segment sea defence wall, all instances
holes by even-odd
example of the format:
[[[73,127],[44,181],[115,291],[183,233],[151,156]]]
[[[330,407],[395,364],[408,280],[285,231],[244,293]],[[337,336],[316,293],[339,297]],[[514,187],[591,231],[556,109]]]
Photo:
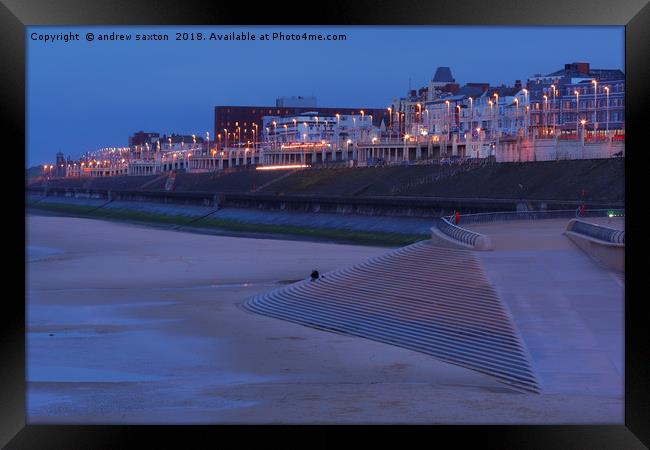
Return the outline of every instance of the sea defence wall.
[[[72,200],[87,198],[140,202],[146,202],[246,209],[316,213],[365,215],[370,216],[437,218],[450,215],[457,211],[463,214],[472,214],[485,212],[533,210],[574,210],[580,205],[585,205],[587,209],[617,208],[621,205],[596,202],[506,199],[434,197],[372,196],[363,197],[310,195],[277,195],[257,193],[229,193],[125,190],[91,189],[64,187],[35,188],[27,188],[28,195],[52,197],[64,197]]]
[[[352,244],[375,245],[392,247],[410,244],[427,238],[433,219],[417,217],[401,217],[299,212],[232,208],[226,208],[199,202],[181,204],[164,201],[164,197],[158,198],[159,201],[141,201],[125,200],[113,194],[112,199],[93,194],[82,193],[78,196],[46,196],[31,194],[26,197],[27,212],[133,222],[180,230],[214,234],[240,236],[308,240],[326,240]]]
[[[611,270],[619,272],[625,272],[625,231],[589,223],[577,219],[573,219],[567,224],[565,235],[575,244],[594,260]]]
[[[517,163],[498,163],[397,166],[354,168],[320,168],[300,170],[243,170],[207,173],[177,173],[172,178],[166,175],[47,179],[36,180],[27,185],[28,194],[128,201],[163,203],[260,210],[380,216],[436,218],[458,212],[464,215],[487,212],[576,209],[580,205],[585,205],[587,209],[622,208],[624,203],[624,160],[620,158],[597,160]]]
[[[66,188],[81,191],[150,191],[223,194],[261,194],[269,196],[285,196],[331,198],[342,197],[365,198],[386,197],[468,199],[509,199],[512,203],[522,199],[536,203],[578,201],[590,203],[624,204],[624,157],[611,159],[514,163],[470,163],[441,165],[433,164],[423,165],[343,168],[313,168],[301,170],[245,170],[204,173],[178,173],[172,178],[166,175],[68,178],[31,180],[27,188],[45,190]]]

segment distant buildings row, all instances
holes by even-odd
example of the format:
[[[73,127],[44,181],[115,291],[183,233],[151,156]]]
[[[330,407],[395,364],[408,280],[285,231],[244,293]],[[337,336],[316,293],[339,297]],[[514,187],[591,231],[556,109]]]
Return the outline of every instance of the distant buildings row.
[[[406,96],[394,99],[387,108],[319,108],[315,97],[285,97],[277,99],[275,106],[216,106],[214,110],[214,131],[204,136],[169,134],[139,131],[129,137],[128,147],[104,149],[87,154],[75,162],[58,153],[56,164],[45,166],[45,174],[52,176],[76,176],[149,175],[174,170],[205,171],[218,170],[244,165],[313,164],[339,161],[359,165],[396,162],[400,163],[448,158],[490,158],[497,161],[521,161],[610,157],[624,154],[625,104],[625,80],[623,71],[615,69],[592,69],[588,63],[575,62],[547,75],[535,74],[524,85],[518,80],[511,86],[491,86],[487,83],[473,82],[463,85],[457,84],[449,67],[439,67],[427,85],[407,92]]]

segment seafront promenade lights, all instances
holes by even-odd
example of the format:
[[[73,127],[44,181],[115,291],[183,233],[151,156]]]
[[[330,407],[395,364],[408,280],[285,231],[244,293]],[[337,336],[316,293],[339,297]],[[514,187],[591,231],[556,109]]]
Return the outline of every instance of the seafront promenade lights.
[[[608,112],[609,106],[609,94],[610,88],[607,86],[605,86],[604,89],[606,93],[606,135],[608,135],[609,127],[609,110]]]
[[[594,125],[594,130],[596,130],[597,126],[597,85],[598,83],[596,79],[595,79],[591,81],[594,85],[594,121],[593,119]]]
[[[579,131],[578,132],[579,108],[579,91],[575,89],[574,93],[576,96],[576,138]]]
[[[276,129],[277,125],[276,121],[273,121],[272,124],[274,128],[274,142],[277,146],[277,136]]]
[[[515,126],[518,127],[519,123],[519,115],[518,110],[519,102],[518,98],[515,97],[514,100],[516,108],[515,111]]]
[[[547,95],[543,95],[544,105],[544,126],[545,134],[547,134],[548,130],[547,131],[548,125],[548,99]]]
[[[447,107],[447,121],[446,119],[447,125],[447,138],[449,141],[450,129],[450,104],[449,100],[445,100],[445,103]]]

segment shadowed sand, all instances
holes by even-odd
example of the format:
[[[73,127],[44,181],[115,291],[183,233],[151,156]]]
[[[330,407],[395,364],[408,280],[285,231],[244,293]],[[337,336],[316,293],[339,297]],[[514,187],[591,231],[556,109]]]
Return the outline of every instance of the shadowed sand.
[[[330,333],[246,312],[239,307],[246,298],[294,280],[305,278],[313,268],[322,272],[354,264],[387,251],[381,248],[290,241],[236,238],[183,233],[84,219],[35,216],[27,218],[28,243],[40,257],[27,263],[27,294],[28,423],[618,423],[622,400],[616,395],[537,395],[512,392],[491,377],[439,361],[422,354],[368,340]]]

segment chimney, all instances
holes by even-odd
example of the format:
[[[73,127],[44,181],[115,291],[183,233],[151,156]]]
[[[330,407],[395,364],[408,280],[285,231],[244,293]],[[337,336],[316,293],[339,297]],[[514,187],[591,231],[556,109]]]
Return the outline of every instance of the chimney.
[[[589,75],[589,71],[590,67],[589,63],[584,62],[582,63],[578,63],[576,64],[579,74],[584,75]]]

